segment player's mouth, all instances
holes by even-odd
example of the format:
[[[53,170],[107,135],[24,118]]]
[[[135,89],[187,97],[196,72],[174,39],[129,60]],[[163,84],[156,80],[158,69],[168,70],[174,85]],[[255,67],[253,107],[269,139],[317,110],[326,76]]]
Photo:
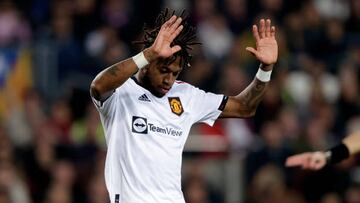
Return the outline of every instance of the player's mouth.
[[[166,94],[170,89],[170,87],[160,87],[159,89],[162,94]]]

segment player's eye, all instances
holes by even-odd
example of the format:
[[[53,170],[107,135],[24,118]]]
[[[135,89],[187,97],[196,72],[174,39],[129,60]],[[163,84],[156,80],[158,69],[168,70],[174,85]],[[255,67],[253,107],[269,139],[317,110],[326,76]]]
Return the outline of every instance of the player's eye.
[[[161,68],[160,71],[160,73],[164,73],[163,74],[168,72],[168,69],[166,68]]]

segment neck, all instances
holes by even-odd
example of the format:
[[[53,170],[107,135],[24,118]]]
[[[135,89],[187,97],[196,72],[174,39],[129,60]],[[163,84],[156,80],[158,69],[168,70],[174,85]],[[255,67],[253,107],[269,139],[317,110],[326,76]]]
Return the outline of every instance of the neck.
[[[141,73],[141,71],[138,71],[133,77],[135,81],[137,84],[151,92],[153,95],[159,98],[163,97],[161,96],[160,96],[151,88],[149,79],[146,77],[144,73]]]

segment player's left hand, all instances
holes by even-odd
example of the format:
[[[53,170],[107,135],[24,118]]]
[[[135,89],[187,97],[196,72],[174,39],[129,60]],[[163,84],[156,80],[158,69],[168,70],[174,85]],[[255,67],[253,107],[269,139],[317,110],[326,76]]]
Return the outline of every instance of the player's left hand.
[[[275,26],[271,26],[271,20],[266,18],[266,22],[263,18],[262,20],[261,18],[259,27],[258,29],[257,25],[253,25],[252,29],[253,35],[256,41],[256,48],[250,47],[246,47],[246,50],[252,53],[268,70],[272,69],[272,65],[276,63],[278,56],[278,47],[277,42],[275,38]]]
[[[288,167],[292,167],[299,166],[303,168],[303,169],[318,170],[322,168],[326,165],[326,156],[324,152],[323,152],[317,151],[319,152],[309,152],[291,156],[287,158],[285,165]]]

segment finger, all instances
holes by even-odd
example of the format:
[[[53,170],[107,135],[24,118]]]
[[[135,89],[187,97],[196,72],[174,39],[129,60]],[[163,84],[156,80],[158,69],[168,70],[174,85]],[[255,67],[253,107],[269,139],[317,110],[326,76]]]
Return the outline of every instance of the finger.
[[[253,25],[252,32],[253,30],[253,35],[256,41],[259,41],[260,39],[259,32],[258,31],[258,27],[255,25]]]
[[[167,28],[174,23],[177,17],[176,17],[174,14],[171,18],[162,25],[161,29],[166,29]]]
[[[177,19],[169,28],[169,33],[171,34],[176,31],[177,27],[178,28],[182,21],[182,18],[181,17],[177,18]]]
[[[310,169],[311,165],[311,156],[310,155],[305,157],[304,158],[302,166],[304,166],[301,168],[306,169]]]
[[[183,29],[183,25],[180,25],[171,35],[169,39],[171,42],[176,38]]]
[[[275,26],[271,26],[270,36],[273,37],[275,37],[275,33],[276,29],[275,31]]]
[[[174,45],[176,46],[171,47],[171,50],[173,54],[181,50],[181,47],[178,45]]]
[[[302,166],[308,162],[310,155],[309,153],[301,153],[303,154],[294,155],[287,158],[286,162],[286,166]]]
[[[301,156],[297,155],[293,156],[292,156],[288,158],[287,159],[285,165],[288,167],[298,166],[302,164],[303,158]]]
[[[172,25],[177,18],[174,14],[173,16],[162,25],[157,37],[154,43],[156,44],[160,44],[161,45],[164,40],[164,35],[169,35],[166,32],[166,31],[170,25]]]
[[[290,159],[286,160],[285,166],[288,167],[295,167],[303,165],[302,164],[302,162],[296,162],[292,160],[288,160]]]
[[[271,20],[269,19],[266,20],[265,31],[265,35],[266,37],[270,37],[271,27]]]
[[[308,164],[309,163],[305,162],[303,164],[302,162],[301,168],[304,169],[308,169]]]
[[[258,52],[252,47],[246,47],[246,51],[248,51],[255,56],[257,56]]]
[[[260,38],[264,38],[265,36],[265,21],[266,20],[262,19],[260,21],[260,29],[259,27]]]

